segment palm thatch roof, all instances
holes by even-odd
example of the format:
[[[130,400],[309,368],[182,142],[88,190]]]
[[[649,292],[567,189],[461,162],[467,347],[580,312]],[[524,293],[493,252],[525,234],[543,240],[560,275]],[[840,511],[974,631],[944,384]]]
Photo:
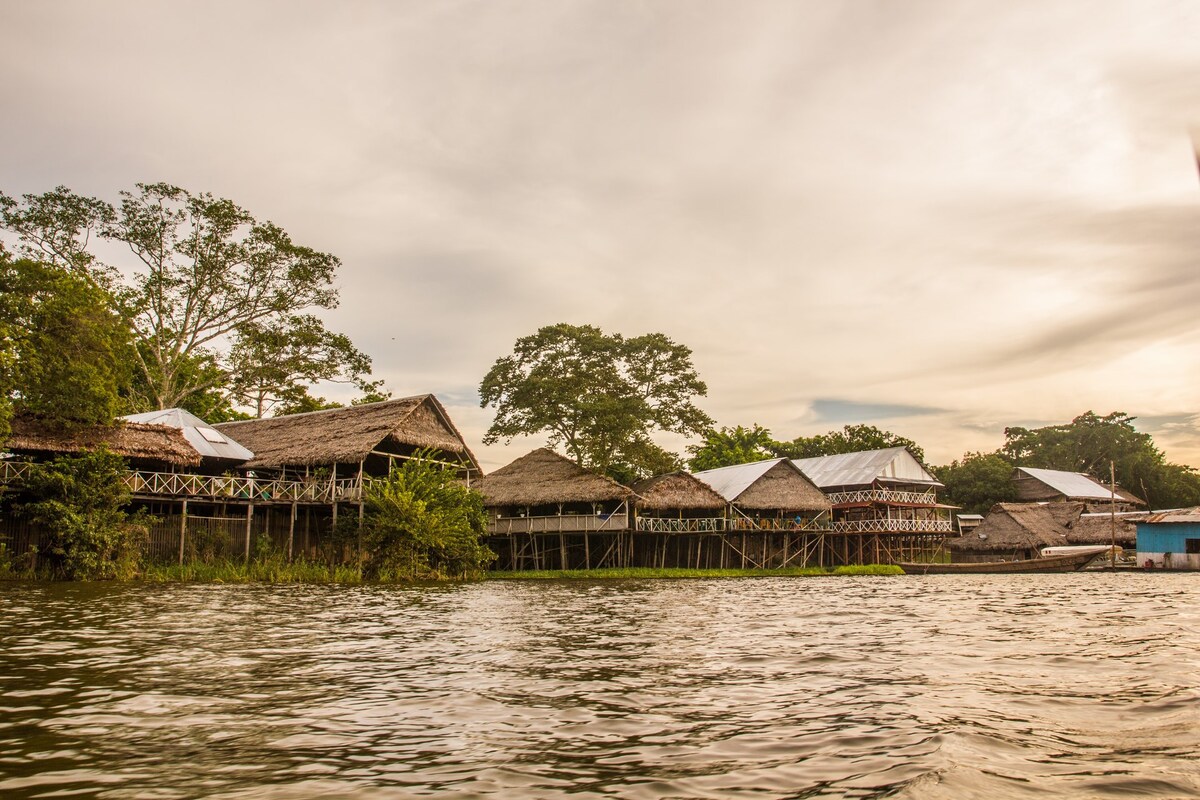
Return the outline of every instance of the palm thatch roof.
[[[44,455],[72,454],[96,450],[102,446],[114,453],[128,459],[161,462],[175,466],[197,466],[202,457],[188,442],[180,429],[167,426],[127,422],[110,426],[95,426],[63,431],[33,417],[17,416],[12,419],[10,436],[4,447],[11,452]]]
[[[1145,521],[1150,512],[1133,512],[1113,515],[1102,513],[1083,514],[1069,527],[1067,538],[1071,545],[1085,545],[1089,544],[1104,545],[1112,544],[1113,539],[1113,530],[1115,526],[1115,542],[1118,546],[1135,549],[1137,537],[1136,522]]]
[[[223,423],[215,427],[254,452],[254,458],[243,465],[252,468],[280,468],[286,466],[309,466],[359,462],[386,442],[422,448],[431,448],[463,457],[473,469],[479,470],[478,463],[441,404],[432,394],[422,395],[348,407],[261,419]]]
[[[1067,527],[1056,518],[1055,504],[1015,503],[999,503],[992,507],[983,522],[965,535],[946,541],[947,547],[953,551],[1011,551],[1069,545]]]
[[[599,502],[627,499],[632,491],[605,476],[587,471],[569,459],[543,447],[533,451],[484,477],[475,486],[484,496],[486,507],[529,507],[574,502]]]
[[[791,460],[780,458],[698,472],[695,476],[711,486],[728,501],[740,508],[750,510],[823,511],[831,509],[830,502],[821,490]]]
[[[727,501],[711,487],[691,474],[684,472],[674,472],[639,481],[633,488],[637,496],[637,508],[649,510],[674,510],[701,509],[716,510],[725,509]]]

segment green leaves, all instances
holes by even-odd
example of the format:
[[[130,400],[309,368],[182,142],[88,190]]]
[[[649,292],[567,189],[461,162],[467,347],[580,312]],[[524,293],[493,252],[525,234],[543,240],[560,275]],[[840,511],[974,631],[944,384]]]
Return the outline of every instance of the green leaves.
[[[599,471],[646,474],[663,463],[664,452],[650,441],[655,430],[695,436],[710,427],[712,420],[691,401],[708,390],[691,364],[691,350],[658,333],[626,339],[619,334],[605,335],[598,327],[558,324],[544,327],[515,343],[512,355],[497,360],[480,385],[481,407],[496,406],[496,416],[483,441],[487,444],[520,436],[549,432],[551,446],[561,445],[579,465]]]
[[[748,429],[739,425],[734,428],[726,427],[709,432],[701,445],[689,448],[693,455],[689,463],[692,471],[702,471],[728,466],[765,460],[777,456],[774,451],[780,445],[772,439],[770,431],[756,424]]]
[[[464,486],[449,469],[433,462],[434,452],[423,451],[393,470],[386,479],[373,481],[367,486],[363,536],[368,568],[376,578],[387,579],[405,578],[411,579],[477,576],[496,555],[480,543],[486,519],[480,495]]]
[[[845,425],[841,431],[831,431],[826,434],[809,437],[799,437],[789,442],[779,443],[777,450],[779,455],[794,459],[900,447],[907,447],[918,460],[924,462],[924,451],[913,440],[871,425]]]

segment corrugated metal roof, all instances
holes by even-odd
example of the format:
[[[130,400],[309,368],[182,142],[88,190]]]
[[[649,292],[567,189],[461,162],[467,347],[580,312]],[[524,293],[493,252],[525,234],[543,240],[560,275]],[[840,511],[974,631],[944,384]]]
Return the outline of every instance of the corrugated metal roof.
[[[1110,489],[1086,474],[1066,471],[1036,468],[1020,467],[1017,470],[1045,484],[1069,499],[1085,498],[1090,499],[1110,499],[1112,495]],[[1117,499],[1123,499],[1121,493],[1117,492]]]
[[[124,416],[122,419],[133,422],[162,425],[181,429],[189,444],[203,457],[243,462],[255,457],[252,452],[225,434],[218,431],[200,418],[181,408],[167,409]]]
[[[729,502],[733,501],[774,466],[787,459],[779,458],[725,467],[694,473],[694,476],[710,486]]]
[[[1191,507],[1193,508],[1180,509],[1156,513],[1149,515],[1145,520],[1137,522],[1139,524],[1182,523],[1196,524],[1200,522],[1200,507]]]
[[[793,461],[818,487],[867,486],[879,479],[942,485],[904,446],[884,449],[799,459]]]

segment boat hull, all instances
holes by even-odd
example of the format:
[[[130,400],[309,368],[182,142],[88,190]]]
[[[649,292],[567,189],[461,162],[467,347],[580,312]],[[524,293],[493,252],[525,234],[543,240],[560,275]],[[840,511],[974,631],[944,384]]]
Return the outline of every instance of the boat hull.
[[[1080,570],[1093,560],[1107,552],[1107,548],[1098,548],[1094,551],[1024,560],[968,563],[902,563],[898,564],[906,574],[1000,574],[1054,572],[1071,572]]]

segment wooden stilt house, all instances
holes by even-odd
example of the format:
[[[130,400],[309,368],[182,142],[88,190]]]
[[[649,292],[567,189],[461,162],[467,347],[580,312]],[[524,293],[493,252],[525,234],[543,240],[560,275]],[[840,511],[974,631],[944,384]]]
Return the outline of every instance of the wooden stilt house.
[[[478,484],[488,516],[489,547],[498,554],[497,565],[499,569],[588,569],[603,566],[628,566],[632,557],[629,529],[629,502],[631,490],[604,476],[593,473],[551,450],[542,447],[487,475]]]
[[[699,472],[695,477],[712,487],[729,504],[729,523],[718,567],[741,567],[762,568],[823,563],[821,545],[829,522],[830,503],[823,493],[790,460],[781,458]]]
[[[953,563],[1024,560],[1038,557],[1042,548],[1074,544],[1068,538],[1067,518],[1062,516],[1063,508],[1054,509],[1051,504],[1025,503],[1000,503],[993,506],[981,524],[963,536],[949,539],[944,543]]]
[[[720,562],[725,536],[729,528],[728,507],[726,500],[709,485],[686,472],[675,472],[646,479],[635,484],[633,501],[634,561],[639,566],[686,568],[711,568]]]

